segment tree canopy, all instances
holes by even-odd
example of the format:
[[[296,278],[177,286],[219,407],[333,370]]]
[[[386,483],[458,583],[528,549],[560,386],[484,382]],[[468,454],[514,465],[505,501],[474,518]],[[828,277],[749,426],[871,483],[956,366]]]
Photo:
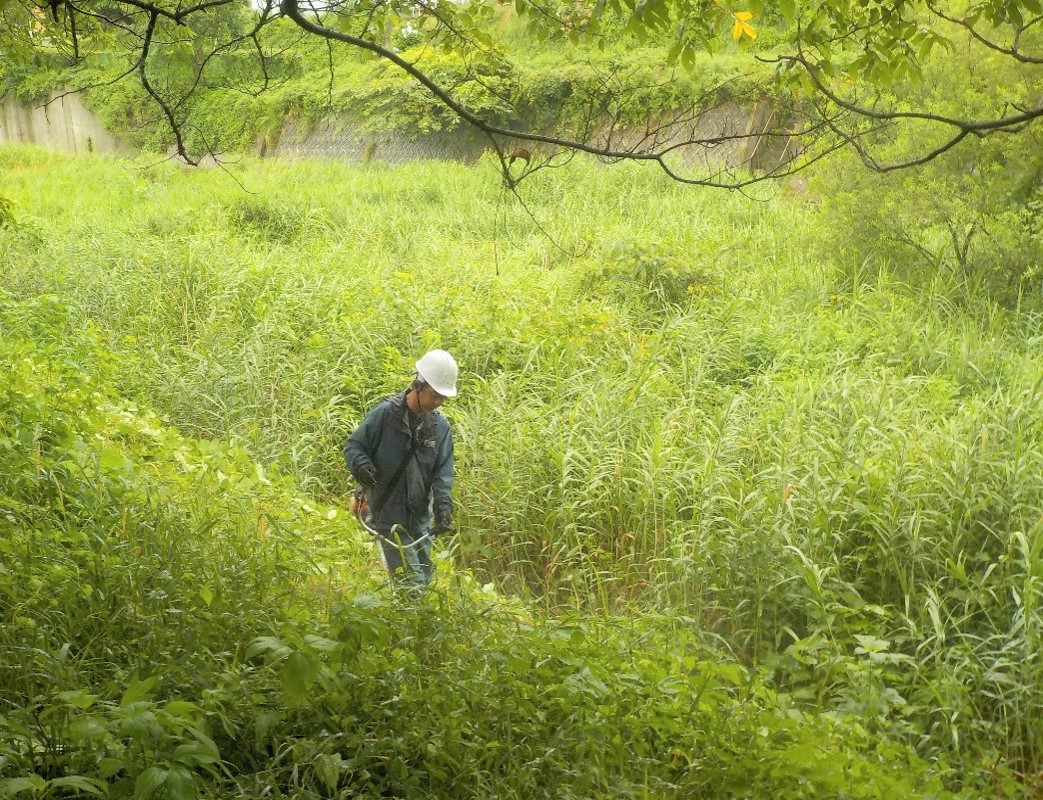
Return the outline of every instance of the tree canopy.
[[[499,156],[505,179],[512,185],[530,172],[580,151],[607,159],[652,161],[678,181],[735,188],[769,177],[792,173],[841,148],[852,148],[872,170],[887,171],[925,163],[967,140],[1024,133],[1043,116],[1040,72],[1043,67],[1042,0],[816,0],[812,2],[743,0],[515,0],[261,0],[200,0],[0,0],[0,26],[5,71],[30,70],[43,56],[70,64],[90,62],[104,66],[104,78],[78,88],[137,80],[169,130],[181,157],[193,163],[208,148],[204,136],[194,148],[185,143],[188,112],[201,87],[222,84],[250,94],[263,93],[284,78],[291,53],[316,41],[329,48],[331,69],[335,47],[363,51],[412,77],[455,116],[482,133]],[[705,97],[635,127],[642,96],[631,74],[607,73],[600,77],[600,91],[590,93],[581,120],[566,130],[549,130],[511,112],[511,100],[495,80],[504,54],[488,33],[491,20],[512,13],[524,18],[537,38],[556,38],[576,46],[602,45],[623,39],[667,43],[667,77],[695,68],[698,53],[737,47],[769,77],[763,86],[778,111],[766,129],[707,135],[698,124]],[[716,166],[693,171],[675,158],[685,148],[710,148],[750,136],[785,137],[789,144],[782,165],[760,174]],[[974,108],[955,105],[931,92],[922,70],[930,59],[943,60],[962,70],[960,81],[997,81]],[[464,67],[448,77],[429,68],[419,53],[438,51],[455,53]],[[473,87],[503,101],[493,110],[469,101]],[[898,128],[918,144],[897,154],[890,146]],[[396,45],[393,35],[404,31],[417,46],[404,50]],[[526,157],[538,147],[540,158]],[[519,146],[525,158],[516,165]]]

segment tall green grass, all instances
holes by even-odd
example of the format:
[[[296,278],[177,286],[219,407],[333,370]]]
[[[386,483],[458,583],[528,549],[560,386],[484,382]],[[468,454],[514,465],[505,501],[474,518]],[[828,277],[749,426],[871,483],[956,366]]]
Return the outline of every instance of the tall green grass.
[[[185,434],[231,440],[320,500],[342,498],[351,484],[338,455],[343,439],[376,399],[403,386],[416,355],[435,344],[452,350],[463,367],[462,396],[447,407],[458,439],[459,562],[503,589],[546,605],[618,612],[652,608],[682,610],[741,659],[810,702],[830,704],[929,753],[1035,770],[1043,752],[1042,682],[1037,662],[1041,509],[1039,320],[900,284],[885,269],[832,262],[814,209],[784,195],[759,200],[671,186],[653,172],[582,164],[539,175],[523,189],[528,212],[502,191],[491,165],[418,164],[399,168],[241,162],[225,172],[187,173],[166,165],[146,171],[97,160],[70,161],[31,150],[0,152],[20,227],[3,239],[4,286],[22,296],[59,292],[118,356],[120,391],[148,402]]]
[[[797,707],[761,677],[707,644],[689,617],[651,612],[636,620],[583,617],[548,618],[483,588],[442,559],[445,574],[438,589],[420,597],[382,592],[345,514],[297,495],[291,481],[271,479],[241,451],[217,441],[188,439],[117,395],[111,384],[118,366],[104,346],[51,296],[19,301],[0,295],[0,624],[0,794],[6,797],[103,797],[172,800],[206,797],[424,796],[433,798],[788,797],[846,792],[851,796],[951,797],[941,779],[950,777],[906,748],[844,719]],[[846,788],[852,774],[861,780],[853,793]]]

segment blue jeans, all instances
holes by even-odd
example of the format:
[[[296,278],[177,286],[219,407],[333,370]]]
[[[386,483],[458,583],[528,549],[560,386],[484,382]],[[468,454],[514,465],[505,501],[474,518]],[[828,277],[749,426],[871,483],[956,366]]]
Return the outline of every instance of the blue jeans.
[[[395,526],[395,532],[383,534],[379,544],[383,552],[384,561],[393,580],[399,580],[426,588],[433,578],[434,566],[431,557],[432,540],[424,537],[428,531],[421,531],[419,535],[414,537],[399,526]],[[416,543],[420,538],[424,541]],[[395,544],[399,542],[401,546]]]

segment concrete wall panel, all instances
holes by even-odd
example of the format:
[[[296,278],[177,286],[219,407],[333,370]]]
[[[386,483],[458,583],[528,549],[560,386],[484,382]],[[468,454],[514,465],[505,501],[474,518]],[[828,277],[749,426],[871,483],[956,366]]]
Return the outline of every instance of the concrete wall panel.
[[[9,95],[0,100],[0,143],[35,144],[48,149],[72,153],[93,152],[103,154],[129,155],[134,153],[133,148],[119,141],[105,130],[96,116],[84,106],[79,95],[54,92],[47,102],[24,103]]]

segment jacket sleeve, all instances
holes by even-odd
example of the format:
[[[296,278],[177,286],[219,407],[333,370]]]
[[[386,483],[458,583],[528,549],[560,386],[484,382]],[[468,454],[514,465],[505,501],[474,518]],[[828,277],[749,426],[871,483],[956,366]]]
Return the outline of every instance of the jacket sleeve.
[[[445,425],[445,434],[441,441],[437,455],[434,474],[432,482],[432,503],[435,516],[451,515],[453,510],[453,503],[451,495],[454,479],[454,453],[452,432],[446,420]]]
[[[385,420],[386,404],[382,403],[369,412],[362,422],[348,438],[343,450],[346,464],[350,472],[358,479],[360,469],[368,465],[375,467],[376,453],[381,437],[381,430]]]

